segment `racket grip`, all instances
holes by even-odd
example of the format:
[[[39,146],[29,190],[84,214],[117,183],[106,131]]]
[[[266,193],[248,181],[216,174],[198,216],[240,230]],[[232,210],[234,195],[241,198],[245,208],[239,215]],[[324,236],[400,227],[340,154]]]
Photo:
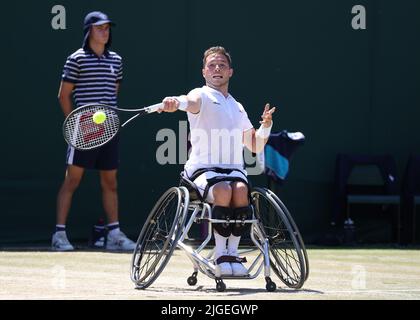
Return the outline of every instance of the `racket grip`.
[[[152,113],[158,111],[159,109],[163,109],[163,103],[157,103],[159,104],[155,104],[150,106],[145,109],[146,112],[148,113]]]

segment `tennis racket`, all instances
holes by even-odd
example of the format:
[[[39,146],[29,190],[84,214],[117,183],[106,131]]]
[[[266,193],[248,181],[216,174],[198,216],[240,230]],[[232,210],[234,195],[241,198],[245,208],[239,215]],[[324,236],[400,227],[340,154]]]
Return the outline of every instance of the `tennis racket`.
[[[66,142],[77,150],[91,150],[103,146],[114,138],[120,129],[136,118],[143,115],[155,112],[164,106],[160,103],[140,109],[123,109],[102,104],[88,104],[80,107],[72,111],[65,119],[63,125],[63,135]],[[100,123],[95,123],[93,119],[93,115],[98,112],[103,112],[105,115],[105,120]],[[121,124],[119,112],[137,113]]]

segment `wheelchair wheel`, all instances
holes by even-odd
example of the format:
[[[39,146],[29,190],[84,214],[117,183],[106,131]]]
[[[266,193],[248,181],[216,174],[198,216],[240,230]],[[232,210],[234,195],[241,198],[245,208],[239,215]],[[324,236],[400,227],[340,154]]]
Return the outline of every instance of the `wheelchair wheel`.
[[[253,203],[256,218],[260,220],[260,224],[261,230],[269,242],[270,258],[270,263],[273,271],[286,286],[293,288],[301,288],[307,277],[307,258],[305,249],[299,232],[289,212],[284,210],[285,206],[280,206],[276,199],[279,199],[270,191],[263,188],[254,188],[251,193],[252,205]]]
[[[301,250],[302,250],[303,256],[305,263],[305,281],[306,281],[309,275],[309,262],[305,246],[302,238],[297,226],[294,221],[289,211],[282,201],[279,199],[275,193],[268,189],[265,189],[268,193],[276,202],[280,207],[286,215],[294,231],[296,237],[299,242]]]
[[[184,192],[183,188],[173,187],[166,191],[157,202],[150,213],[141,231],[133,254],[131,268],[131,280],[135,283],[137,288],[143,289],[148,287],[155,281],[169,261],[177,244],[179,238],[182,232],[182,228],[185,221],[189,198],[188,193]]]

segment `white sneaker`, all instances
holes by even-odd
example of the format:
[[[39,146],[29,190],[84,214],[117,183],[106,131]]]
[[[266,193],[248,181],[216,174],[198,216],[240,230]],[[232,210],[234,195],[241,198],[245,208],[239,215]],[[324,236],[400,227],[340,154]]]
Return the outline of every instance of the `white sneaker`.
[[[135,249],[136,243],[129,239],[123,232],[120,231],[114,235],[112,233],[108,233],[107,238],[106,244],[106,248],[107,250],[118,251],[131,251]]]
[[[216,267],[216,275],[217,277],[224,276],[230,276],[232,275],[232,271],[231,264],[228,262],[222,262],[224,263],[217,264]]]
[[[235,276],[243,276],[248,275],[248,271],[247,268],[241,263],[238,262],[234,263],[230,263],[232,271],[232,274]]]
[[[101,236],[103,237],[101,237],[93,243],[93,246],[97,248],[104,248],[105,242],[105,237]]]
[[[52,239],[52,250],[57,251],[70,251],[74,250],[74,248],[70,243],[68,239],[65,231],[58,231],[53,234]]]

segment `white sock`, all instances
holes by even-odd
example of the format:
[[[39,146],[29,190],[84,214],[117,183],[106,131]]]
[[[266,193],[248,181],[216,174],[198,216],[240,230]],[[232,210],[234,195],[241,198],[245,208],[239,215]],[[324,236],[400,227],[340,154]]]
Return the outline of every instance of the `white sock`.
[[[232,234],[231,234],[228,239],[228,255],[234,256],[238,256],[238,249],[241,237],[242,236],[235,236]]]
[[[216,259],[220,257],[221,256],[226,255],[227,252],[226,247],[227,239],[229,238],[221,236],[215,229],[214,231],[215,245],[215,249],[214,258]]]
[[[120,232],[120,228],[119,227],[111,230],[109,230],[108,234],[111,236],[113,236],[119,233]]]

